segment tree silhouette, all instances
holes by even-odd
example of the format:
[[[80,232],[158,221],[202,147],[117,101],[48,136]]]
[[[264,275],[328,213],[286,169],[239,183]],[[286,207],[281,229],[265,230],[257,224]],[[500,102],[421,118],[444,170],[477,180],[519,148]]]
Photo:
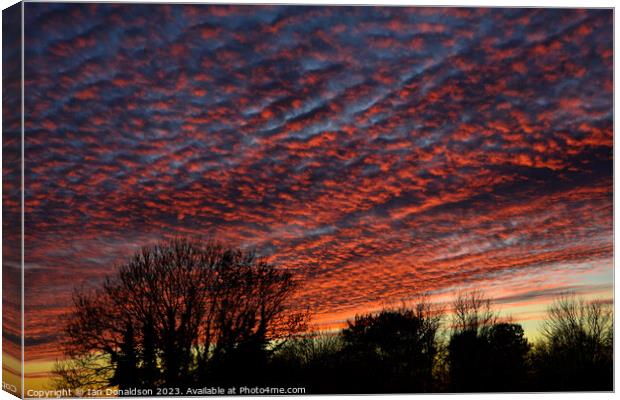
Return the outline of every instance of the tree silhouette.
[[[452,332],[448,347],[448,357],[451,391],[483,391],[487,381],[485,375],[488,371],[487,365],[488,345],[486,338],[488,332],[497,318],[491,310],[490,300],[484,297],[481,291],[473,291],[469,293],[459,293],[453,303]]]
[[[442,314],[425,302],[422,302],[412,309],[404,308],[393,310],[384,310],[376,314],[368,314],[355,317],[342,332],[343,347],[341,361],[341,367],[345,373],[343,379],[350,392],[376,393],[381,392],[427,392],[432,390],[433,380],[433,368],[437,351],[437,337]]]
[[[491,309],[491,303],[481,292],[475,291],[467,294],[460,293],[454,301],[453,329],[448,347],[448,356],[451,390],[460,392],[501,391],[518,390],[523,388],[527,374],[527,356],[529,347],[521,326],[517,324],[498,322],[497,316]]]
[[[546,319],[542,327],[543,341],[536,347],[533,355],[534,373],[538,390],[606,390],[613,390],[613,311],[610,304],[595,301],[589,302],[570,295],[563,295],[554,302],[548,310]]]
[[[220,383],[230,383],[229,379],[237,380],[241,378],[248,383],[259,382],[263,379],[268,356],[286,339],[305,329],[306,313],[287,313],[287,300],[295,284],[290,273],[279,270],[264,262],[256,259],[253,254],[239,251],[228,251],[224,255],[216,273],[217,302],[213,302],[212,316],[205,330],[207,337],[204,341],[215,344],[210,348],[205,348],[202,354],[201,360],[209,360],[201,378],[216,377]]]
[[[256,257],[254,253],[228,248],[211,241],[203,242],[185,239],[176,239],[149,247],[144,247],[110,277],[99,288],[77,291],[74,296],[74,310],[66,317],[64,349],[67,360],[57,364],[57,386],[82,387],[98,387],[117,386],[121,388],[170,386],[184,388],[206,379],[215,379],[215,365],[223,367],[230,364],[229,359],[242,359],[253,368],[269,354],[269,342],[283,340],[305,328],[305,313],[291,313],[289,299],[296,286],[292,273],[277,268]]]
[[[486,390],[499,392],[508,391],[522,391],[526,388],[527,382],[527,357],[530,350],[530,345],[524,335],[523,329],[520,324],[505,323],[495,323],[489,330],[487,335],[488,347],[488,380]]]
[[[450,380],[450,391],[463,392],[482,391],[486,389],[488,378],[486,374],[488,370],[486,363],[488,356],[488,352],[486,340],[475,331],[469,330],[453,333],[449,340],[448,353]]]

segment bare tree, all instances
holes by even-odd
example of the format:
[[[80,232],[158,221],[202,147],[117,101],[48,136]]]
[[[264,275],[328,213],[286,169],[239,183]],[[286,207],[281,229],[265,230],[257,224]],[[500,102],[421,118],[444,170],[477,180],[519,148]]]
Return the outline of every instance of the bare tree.
[[[63,349],[68,360],[56,366],[58,386],[67,385],[76,388],[84,385],[100,387],[115,386],[120,388],[169,386],[182,387],[189,386],[207,374],[215,358],[225,359],[236,351],[248,352],[250,348],[256,356],[264,354],[270,341],[301,331],[305,326],[305,313],[291,312],[290,297],[296,287],[292,274],[265,262],[250,252],[226,248],[214,242],[177,239],[141,249],[98,288],[77,291],[74,296],[74,310],[66,316]]]
[[[613,341],[613,310],[609,304],[599,301],[586,302],[583,298],[577,298],[573,295],[564,294],[554,301],[548,310],[546,319],[541,328],[542,334],[551,342],[560,345],[582,342],[586,339],[601,347],[610,346]]]
[[[54,365],[52,372],[52,387],[59,390],[63,389],[73,391],[77,389],[85,390],[88,389],[101,389],[109,386],[109,384],[114,374],[114,367],[109,360],[105,356],[98,354],[85,354],[73,359],[58,360]]]
[[[298,337],[293,340],[288,341],[279,347],[277,354],[280,361],[286,362],[289,364],[297,364],[296,367],[307,367],[312,364],[323,363],[322,368],[327,368],[326,359],[333,363],[330,357],[342,350],[343,343],[340,335],[336,333],[322,331],[316,328],[316,330]]]
[[[543,339],[536,347],[533,355],[534,373],[538,381],[538,389],[551,390],[613,390],[613,310],[611,304],[599,301],[587,301],[582,298],[577,298],[573,295],[565,294],[556,299],[548,310],[546,319],[541,328]]]
[[[290,305],[287,300],[296,284],[290,272],[279,270],[262,260],[256,258],[255,254],[236,250],[230,250],[225,252],[217,268],[214,293],[217,301],[212,302],[208,322],[205,327],[205,342],[213,345],[204,347],[200,360],[208,367],[202,370],[203,377],[210,375],[225,383],[233,376],[238,377],[243,376],[246,382],[259,381],[268,357],[278,345],[306,329],[307,313],[303,312],[294,313],[286,312]]]
[[[485,297],[481,291],[475,290],[467,293],[459,292],[453,303],[453,322],[452,327],[455,332],[464,332],[468,331],[477,332],[488,330],[491,326],[497,322],[497,314],[492,310],[490,299]]]

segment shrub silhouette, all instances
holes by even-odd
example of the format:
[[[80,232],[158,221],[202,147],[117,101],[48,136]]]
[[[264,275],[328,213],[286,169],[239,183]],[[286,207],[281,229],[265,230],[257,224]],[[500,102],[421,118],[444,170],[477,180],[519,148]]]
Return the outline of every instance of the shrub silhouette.
[[[336,332],[327,332],[315,331],[289,341],[280,347],[273,358],[271,371],[272,377],[271,382],[297,387],[305,387],[309,393],[343,393],[344,389],[340,378],[342,373],[340,366],[340,360],[343,345],[341,335]]]
[[[290,313],[288,300],[296,286],[292,273],[278,269],[258,258],[251,252],[225,248],[217,243],[177,239],[141,249],[99,288],[77,291],[74,296],[74,310],[67,317],[63,349],[68,360],[56,364],[57,387],[94,388],[117,386],[122,389],[136,387],[188,387],[200,382],[212,382],[234,376],[245,382],[265,365],[270,354],[269,343],[284,339],[305,328],[305,313]],[[236,374],[229,373],[233,367]]]
[[[565,295],[555,301],[548,310],[547,317],[542,327],[543,341],[537,345],[532,355],[533,373],[537,390],[546,390],[561,391],[565,390],[602,391],[613,391],[613,312],[611,305],[600,302],[590,302]]]

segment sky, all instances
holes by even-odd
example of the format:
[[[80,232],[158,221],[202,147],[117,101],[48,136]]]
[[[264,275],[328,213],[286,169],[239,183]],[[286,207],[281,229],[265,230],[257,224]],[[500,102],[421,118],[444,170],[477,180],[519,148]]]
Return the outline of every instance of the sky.
[[[35,379],[57,355],[58,317],[68,310],[72,289],[95,284],[141,246],[178,235],[211,237],[237,247],[253,248],[278,266],[295,271],[303,283],[295,304],[310,308],[316,327],[334,327],[357,314],[412,300],[423,293],[448,302],[458,290],[483,289],[503,312],[522,322],[533,337],[545,305],[561,292],[570,291],[589,298],[611,300],[613,295],[613,102],[612,10],[447,8],[65,4],[26,3],[25,22],[25,208],[26,356]]]

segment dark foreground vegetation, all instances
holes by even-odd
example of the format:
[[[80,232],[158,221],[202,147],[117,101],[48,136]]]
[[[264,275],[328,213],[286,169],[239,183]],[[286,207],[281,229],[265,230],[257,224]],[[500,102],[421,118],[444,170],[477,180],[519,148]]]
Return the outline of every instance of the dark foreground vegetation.
[[[317,333],[291,341],[272,357],[273,374],[291,385],[303,385],[318,393],[470,392],[567,391],[613,391],[612,311],[608,304],[590,303],[568,296],[558,298],[550,308],[541,339],[535,346],[528,342],[520,325],[499,320],[490,307],[490,302],[477,292],[459,295],[454,303],[453,317],[445,323],[450,327],[441,329],[442,313],[423,302],[412,308],[401,308],[357,317],[343,330],[333,334]]]
[[[443,312],[422,299],[416,306],[387,309],[377,313],[358,316],[339,332],[316,332],[306,326],[309,316],[291,301],[298,285],[292,273],[269,264],[249,252],[227,248],[216,243],[178,239],[143,249],[98,288],[82,289],[74,294],[74,311],[66,316],[63,349],[66,359],[58,362],[55,369],[55,384],[58,389],[149,388],[178,388],[183,395],[188,388],[248,386],[275,387],[305,387],[306,394],[329,393],[377,393],[600,390],[613,391],[613,311],[610,304],[583,301],[570,296],[559,297],[550,308],[542,330],[542,339],[534,345],[528,342],[520,325],[500,319],[480,292],[460,293],[453,304],[450,319]]]

